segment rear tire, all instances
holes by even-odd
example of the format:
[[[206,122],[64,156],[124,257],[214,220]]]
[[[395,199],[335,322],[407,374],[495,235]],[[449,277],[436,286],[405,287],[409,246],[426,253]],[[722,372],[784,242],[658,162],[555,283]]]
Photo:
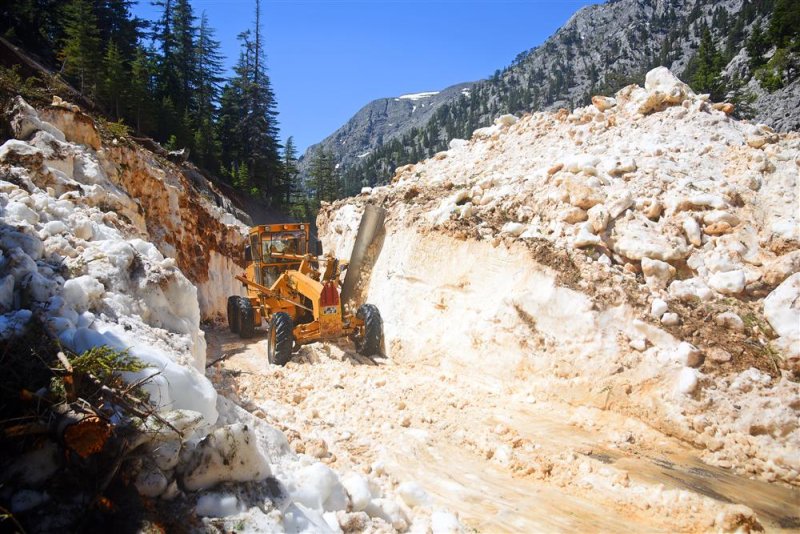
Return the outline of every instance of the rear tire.
[[[381,351],[383,339],[383,325],[379,310],[375,305],[369,304],[364,304],[357,309],[356,317],[364,321],[364,335],[355,339],[357,351],[364,356],[370,356],[379,355]]]
[[[268,348],[268,359],[271,364],[283,366],[291,359],[291,352],[294,344],[293,333],[293,325],[291,317],[286,312],[277,312],[271,316],[269,327]]]
[[[240,338],[247,339],[253,337],[255,328],[254,319],[254,310],[249,299],[240,297],[238,311],[239,323],[238,325]]]
[[[227,319],[230,331],[233,333],[239,333],[239,296],[229,296],[227,302]]]

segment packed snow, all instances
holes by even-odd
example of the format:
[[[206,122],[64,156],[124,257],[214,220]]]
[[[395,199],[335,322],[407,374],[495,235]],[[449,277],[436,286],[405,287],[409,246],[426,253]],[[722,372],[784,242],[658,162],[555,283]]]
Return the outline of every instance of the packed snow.
[[[800,233],[800,136],[775,133],[766,125],[732,119],[730,104],[714,104],[660,67],[648,73],[644,87],[628,86],[612,97],[594,97],[593,104],[576,110],[498,118],[493,125],[475,131],[470,141],[452,140],[449,150],[419,164],[399,168],[391,186],[374,188],[356,199],[335,204],[322,213],[319,231],[339,257],[348,257],[363,203],[372,202],[389,208],[388,234],[366,291],[367,299],[381,306],[390,358],[432,352],[449,374],[479,373],[481,387],[500,391],[519,379],[533,397],[606,407],[701,447],[704,461],[769,481],[800,484],[800,385],[800,339],[797,310]]]
[[[424,99],[429,98],[438,94],[439,94],[439,91],[432,91],[430,92],[423,92],[411,94],[402,95],[397,98],[399,100],[407,100],[416,101]]]

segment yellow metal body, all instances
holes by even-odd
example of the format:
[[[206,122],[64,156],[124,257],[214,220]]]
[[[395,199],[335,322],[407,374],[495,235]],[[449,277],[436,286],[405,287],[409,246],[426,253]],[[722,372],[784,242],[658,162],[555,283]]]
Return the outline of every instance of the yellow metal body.
[[[304,222],[255,226],[250,230],[248,244],[245,254],[247,264],[245,274],[235,277],[247,287],[248,297],[253,307],[255,325],[259,326],[276,312],[285,312],[292,318],[294,339],[298,345],[337,338],[357,333],[364,325],[363,321],[350,314],[344,314],[338,294],[340,289],[338,261],[332,257],[327,259],[325,271],[319,272],[317,259],[308,253],[309,225]],[[333,287],[336,288],[335,304],[330,303]],[[324,302],[323,294],[329,302]]]

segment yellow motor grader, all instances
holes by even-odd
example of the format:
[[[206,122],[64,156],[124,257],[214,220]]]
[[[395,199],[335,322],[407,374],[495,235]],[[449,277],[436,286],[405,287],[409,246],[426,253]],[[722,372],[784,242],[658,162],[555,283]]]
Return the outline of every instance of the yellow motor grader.
[[[244,338],[253,337],[256,328],[264,323],[268,324],[268,358],[271,364],[284,365],[290,360],[292,352],[301,345],[348,336],[355,342],[358,352],[367,356],[377,355],[382,351],[383,326],[378,308],[371,304],[361,304],[354,316],[350,311],[349,302],[359,281],[364,259],[382,229],[385,213],[383,209],[369,205],[363,216],[350,261],[346,265],[329,255],[320,259],[309,253],[310,226],[304,223],[296,223],[261,225],[251,228],[244,254],[246,273],[235,277],[246,287],[247,297],[235,295],[228,298],[227,315],[230,330]],[[346,269],[345,280],[341,282],[340,273]]]

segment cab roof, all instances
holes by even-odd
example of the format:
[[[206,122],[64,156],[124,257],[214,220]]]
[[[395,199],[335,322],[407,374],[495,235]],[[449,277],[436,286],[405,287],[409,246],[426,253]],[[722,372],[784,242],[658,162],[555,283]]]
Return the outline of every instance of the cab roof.
[[[252,227],[249,232],[249,235],[258,235],[264,233],[271,233],[296,230],[308,230],[310,226],[309,223],[281,223],[277,224],[261,225]]]

